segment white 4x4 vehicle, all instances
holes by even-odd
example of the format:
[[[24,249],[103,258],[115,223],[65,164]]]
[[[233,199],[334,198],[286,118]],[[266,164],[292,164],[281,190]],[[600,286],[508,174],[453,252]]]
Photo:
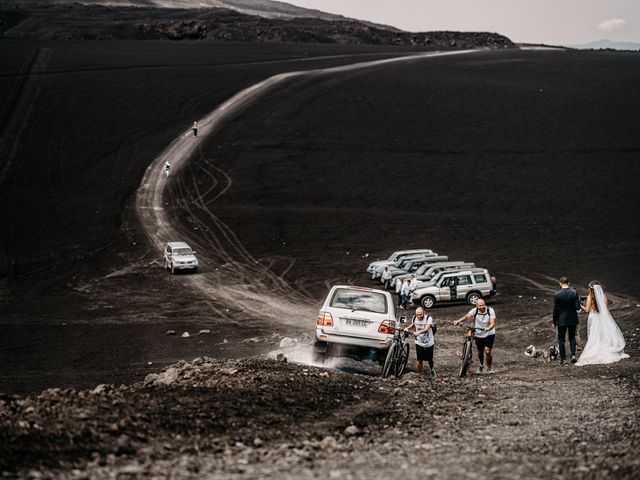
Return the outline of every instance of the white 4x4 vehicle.
[[[391,254],[386,260],[378,260],[370,263],[367,268],[366,272],[373,273],[378,267],[382,266],[383,267],[391,264],[401,259],[412,255],[416,256],[424,254],[428,254],[433,253],[431,249],[414,249],[412,250],[406,250],[396,251]]]
[[[490,276],[486,269],[470,269],[450,272],[441,272],[434,283],[422,288],[418,288],[414,293],[412,297],[413,303],[421,305],[426,308],[432,308],[436,303],[453,302],[463,300],[470,304],[474,305],[478,299],[490,296],[495,295],[497,286],[495,278]]]
[[[370,358],[383,364],[396,327],[395,304],[390,293],[382,290],[344,285],[333,286],[320,309],[316,323],[314,353],[314,361],[321,363],[332,356],[348,356],[359,360]],[[406,317],[401,317],[400,322],[404,321]]]
[[[197,271],[199,264],[194,252],[189,245],[184,242],[170,242],[166,244],[164,252],[164,268],[170,270],[172,274],[181,269],[190,269],[194,271]]]

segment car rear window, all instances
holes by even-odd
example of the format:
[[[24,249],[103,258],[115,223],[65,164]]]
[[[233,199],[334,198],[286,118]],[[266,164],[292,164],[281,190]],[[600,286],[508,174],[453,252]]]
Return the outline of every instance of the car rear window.
[[[382,314],[386,314],[388,310],[386,296],[381,293],[370,291],[340,288],[335,291],[330,304],[331,307],[352,310],[367,311]]]

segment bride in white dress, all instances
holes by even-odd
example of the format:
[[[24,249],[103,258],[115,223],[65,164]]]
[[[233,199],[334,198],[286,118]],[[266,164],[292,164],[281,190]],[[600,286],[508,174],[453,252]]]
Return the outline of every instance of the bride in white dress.
[[[584,313],[588,313],[587,335],[588,334],[587,342],[576,365],[603,364],[613,363],[630,356],[624,353],[625,341],[622,332],[609,312],[607,299],[600,285],[596,281],[589,283],[589,293],[586,304],[583,308]]]

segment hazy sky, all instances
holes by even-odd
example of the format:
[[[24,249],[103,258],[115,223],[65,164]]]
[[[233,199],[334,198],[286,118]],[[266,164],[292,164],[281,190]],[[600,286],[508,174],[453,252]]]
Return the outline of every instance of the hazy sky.
[[[409,31],[448,30],[489,31],[501,33],[518,42],[536,42],[554,44],[580,44],[605,38],[615,41],[640,42],[640,0],[345,0],[283,0],[288,3],[398,27]]]

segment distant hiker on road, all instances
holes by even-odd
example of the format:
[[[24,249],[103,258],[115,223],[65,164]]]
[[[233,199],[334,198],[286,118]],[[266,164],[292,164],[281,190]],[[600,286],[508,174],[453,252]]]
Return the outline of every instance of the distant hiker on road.
[[[163,168],[165,174],[168,178],[171,168],[170,162],[166,161]]]
[[[416,368],[419,375],[423,374],[423,363],[426,359],[429,365],[431,379],[435,380],[437,376],[434,366],[433,357],[435,344],[433,331],[432,327],[435,323],[432,317],[425,314],[423,307],[418,307],[412,320],[410,325],[403,330],[408,333],[411,328],[416,329],[413,334],[415,338],[416,356]]]
[[[194,138],[195,137],[197,137],[198,133],[198,125],[197,121],[194,121],[192,129]]]
[[[382,280],[384,284],[384,288],[387,292],[390,289],[392,276],[390,271],[388,267],[385,267],[384,271],[382,275]]]
[[[486,354],[487,366],[487,373],[493,373],[492,366],[492,351],[495,339],[496,314],[493,308],[487,307],[484,299],[478,299],[474,308],[469,311],[466,315],[453,322],[455,326],[469,320],[474,320],[474,327],[479,330],[475,331],[474,337],[478,353],[478,358],[480,363],[479,372],[482,372],[484,368],[484,360]]]
[[[559,348],[561,361],[561,365],[566,365],[566,356],[565,341],[568,333],[572,363],[576,363],[576,331],[578,323],[578,313],[582,308],[579,296],[575,289],[570,288],[568,278],[563,276],[558,280],[561,288],[554,296],[553,321],[553,326],[557,327]]]

